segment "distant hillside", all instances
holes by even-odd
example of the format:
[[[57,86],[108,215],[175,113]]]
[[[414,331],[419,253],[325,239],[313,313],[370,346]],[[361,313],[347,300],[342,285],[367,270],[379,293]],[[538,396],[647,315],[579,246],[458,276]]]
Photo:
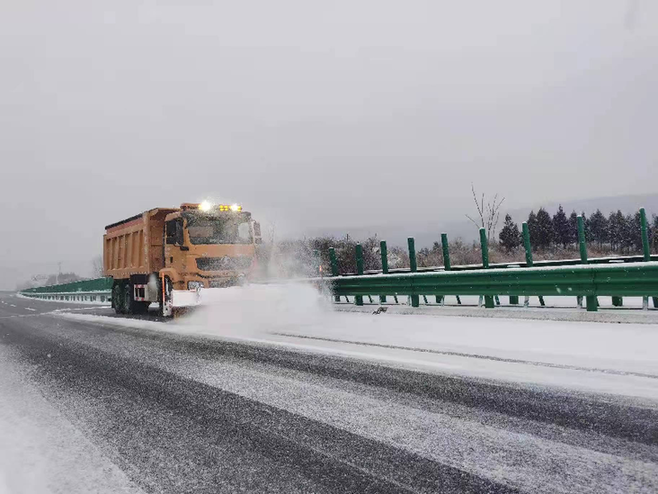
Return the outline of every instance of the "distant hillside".
[[[339,238],[343,237],[347,234],[354,238],[361,239],[377,234],[379,238],[385,239],[392,245],[406,245],[407,237],[412,236],[416,239],[416,243],[419,248],[431,246],[434,241],[440,241],[440,232],[446,232],[451,240],[460,238],[466,242],[478,240],[478,230],[464,215],[462,220],[450,220],[443,222],[439,221],[435,224],[428,223],[408,224],[393,224],[365,226],[361,228],[343,229],[331,229],[307,231],[306,235],[311,237],[329,235]],[[553,215],[561,203],[568,216],[573,209],[579,213],[583,211],[588,215],[599,209],[607,216],[612,211],[620,210],[626,214],[637,211],[644,206],[650,219],[652,214],[658,214],[658,194],[646,194],[642,195],[629,195],[547,203],[539,203],[511,210],[502,209],[499,227],[503,224],[504,214],[510,213],[515,222],[520,223],[526,220],[531,210],[537,211],[542,206]]]

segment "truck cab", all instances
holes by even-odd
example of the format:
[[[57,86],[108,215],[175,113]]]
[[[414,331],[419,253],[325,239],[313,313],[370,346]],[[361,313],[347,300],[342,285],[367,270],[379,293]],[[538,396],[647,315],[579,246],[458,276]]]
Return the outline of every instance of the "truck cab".
[[[251,219],[251,213],[243,211],[239,206],[217,206],[201,209],[201,205],[191,204],[183,204],[180,211],[168,214],[165,218],[164,237],[164,267],[160,272],[161,277],[166,275],[171,279],[174,290],[194,290],[200,288],[219,288],[239,284],[251,271],[255,265],[255,244],[260,241],[260,229],[258,224]]]

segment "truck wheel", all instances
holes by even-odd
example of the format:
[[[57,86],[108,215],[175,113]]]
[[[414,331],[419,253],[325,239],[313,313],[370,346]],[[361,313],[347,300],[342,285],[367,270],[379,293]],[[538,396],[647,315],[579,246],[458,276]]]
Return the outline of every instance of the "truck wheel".
[[[160,300],[160,315],[163,317],[173,317],[173,312],[172,293],[173,289],[171,280],[168,278],[164,278],[165,285],[163,290],[164,300]]]
[[[132,314],[137,313],[136,308],[137,303],[134,301],[133,294],[133,285],[129,282],[125,284],[124,293],[124,313],[128,314]]]
[[[114,307],[116,313],[120,314],[124,313],[124,299],[123,292],[122,288],[123,288],[121,283],[115,283],[112,290],[112,304]]]

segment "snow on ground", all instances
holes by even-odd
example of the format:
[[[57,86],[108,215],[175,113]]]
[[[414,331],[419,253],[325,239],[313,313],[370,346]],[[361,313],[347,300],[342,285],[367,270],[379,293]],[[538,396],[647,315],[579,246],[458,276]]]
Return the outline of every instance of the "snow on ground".
[[[307,285],[257,285],[205,291],[204,307],[189,315],[165,324],[149,321],[61,313],[59,316],[139,328],[283,345],[304,350],[378,360],[392,364],[438,372],[564,387],[599,392],[620,394],[658,400],[658,327],[650,324],[603,324],[599,323],[436,316],[351,313],[336,312],[328,299]]]
[[[50,404],[26,378],[29,371],[21,365],[7,347],[0,344],[0,494],[29,494],[122,493],[142,493],[118,467],[111,462]]]

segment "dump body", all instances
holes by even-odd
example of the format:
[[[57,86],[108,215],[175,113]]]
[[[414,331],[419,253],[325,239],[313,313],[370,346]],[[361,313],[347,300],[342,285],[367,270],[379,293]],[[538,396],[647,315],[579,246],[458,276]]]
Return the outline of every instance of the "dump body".
[[[164,258],[164,224],[166,215],[178,210],[172,209],[156,208],[117,223],[107,226],[104,238],[104,275],[116,279],[128,279],[132,275],[140,274],[145,275],[158,272],[165,267]]]

